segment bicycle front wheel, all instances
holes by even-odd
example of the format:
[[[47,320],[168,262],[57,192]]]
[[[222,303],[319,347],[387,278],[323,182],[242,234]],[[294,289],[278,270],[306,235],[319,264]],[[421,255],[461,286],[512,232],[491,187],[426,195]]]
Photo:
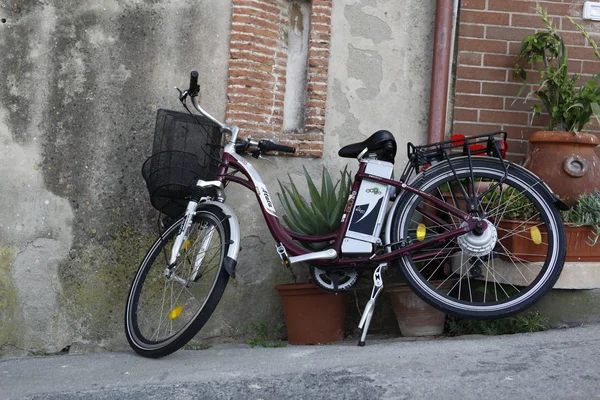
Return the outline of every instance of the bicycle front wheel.
[[[457,316],[482,319],[503,317],[523,310],[535,302],[554,285],[561,272],[566,254],[566,241],[563,223],[557,208],[543,188],[540,180],[513,164],[505,163],[507,174],[499,160],[482,157],[473,157],[471,166],[467,159],[453,161],[452,167],[448,164],[437,166],[420,177],[414,187],[465,211],[467,207],[462,187],[473,192],[478,197],[479,217],[487,223],[488,228],[480,236],[472,232],[446,240],[442,235],[461,226],[464,222],[442,210],[432,202],[416,194],[407,192],[400,199],[392,217],[391,232],[392,243],[412,243],[428,241],[430,245],[399,258],[397,262],[408,283],[425,301],[441,310]]]
[[[132,283],[127,302],[125,317],[125,331],[130,346],[140,355],[153,358],[163,357],[177,350],[191,340],[204,325],[215,309],[225,289],[229,276],[222,264],[229,245],[228,225],[221,222],[227,217],[216,207],[203,207],[195,215],[187,241],[183,244],[177,264],[169,271],[168,262],[175,239],[184,219],[179,219],[158,238],[146,255]]]

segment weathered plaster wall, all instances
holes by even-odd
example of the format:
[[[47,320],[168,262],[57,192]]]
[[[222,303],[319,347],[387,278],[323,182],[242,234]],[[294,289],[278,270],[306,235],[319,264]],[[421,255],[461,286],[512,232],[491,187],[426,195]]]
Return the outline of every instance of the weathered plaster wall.
[[[204,106],[220,118],[224,113],[231,3],[223,0],[101,0],[93,2],[70,0],[0,0],[0,36],[0,128],[2,189],[0,195],[0,354],[23,354],[29,351],[54,352],[70,345],[115,349],[126,347],[122,325],[123,307],[130,278],[154,235],[155,212],[151,209],[140,173],[141,164],[151,149],[155,112],[158,107],[179,109],[172,85],[186,86],[189,70],[200,70]],[[261,160],[256,164],[273,195],[277,190],[276,178],[285,179],[284,170],[300,181],[302,164],[316,176],[324,164],[334,171],[347,163],[355,171],[355,161],[337,158],[339,146],[363,139],[380,128],[395,133],[400,148],[396,171],[402,171],[404,141],[425,142],[435,0],[336,0],[333,5],[331,54],[324,158],[318,159],[270,158],[277,166]],[[228,191],[229,201],[241,218],[243,239],[237,279],[231,281],[216,312],[198,339],[239,340],[248,332],[250,321],[281,322],[281,309],[273,285],[291,280],[278,260],[273,241],[255,205],[254,193],[231,186]]]
[[[209,108],[221,117],[224,113],[230,18],[230,3],[222,0],[203,0],[199,5],[185,0],[104,0],[89,2],[70,0],[1,0],[0,7],[0,45],[0,127],[2,189],[0,195],[0,354],[18,354],[28,351],[54,352],[77,342],[110,347],[123,343],[122,330],[123,302],[129,279],[153,233],[153,217],[139,171],[151,148],[156,107],[177,108],[174,85],[185,86],[190,69],[200,69],[205,97],[214,99]]]

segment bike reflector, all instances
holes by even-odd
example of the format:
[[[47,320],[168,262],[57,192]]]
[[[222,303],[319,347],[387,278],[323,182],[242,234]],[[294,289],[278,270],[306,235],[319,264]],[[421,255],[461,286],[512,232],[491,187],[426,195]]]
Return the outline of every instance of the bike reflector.
[[[173,320],[177,318],[182,313],[183,309],[183,308],[181,305],[176,307],[169,313],[169,319]]]

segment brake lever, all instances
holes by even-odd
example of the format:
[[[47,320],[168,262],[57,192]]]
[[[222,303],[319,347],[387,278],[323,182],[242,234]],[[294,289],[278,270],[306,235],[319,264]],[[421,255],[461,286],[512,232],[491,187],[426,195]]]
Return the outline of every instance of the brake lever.
[[[174,88],[179,92],[179,99],[181,102],[185,102],[185,100],[188,95],[188,91],[186,90],[182,92],[179,88],[175,86]]]

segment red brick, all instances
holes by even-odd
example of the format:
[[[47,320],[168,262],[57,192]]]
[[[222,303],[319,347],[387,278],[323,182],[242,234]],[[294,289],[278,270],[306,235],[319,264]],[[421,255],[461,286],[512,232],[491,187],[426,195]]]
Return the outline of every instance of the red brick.
[[[533,13],[536,6],[536,2],[532,1],[505,0],[504,0],[488,0],[488,10],[493,11],[505,11],[512,12],[529,13]]]
[[[255,35],[247,34],[249,33],[232,32],[230,42],[238,42],[257,43],[266,46],[272,47],[274,48],[278,46],[278,41],[270,38],[260,37]]]
[[[486,66],[513,69],[515,64],[517,60],[517,57],[513,55],[488,54],[485,54],[483,58],[483,65]]]
[[[574,1],[570,1],[564,4],[559,4],[555,2],[539,2],[539,6],[540,6],[547,11],[549,16],[555,16],[562,17],[571,13],[571,6]]]
[[[473,53],[465,51],[461,51],[458,55],[458,60],[457,60],[459,65],[466,65],[481,66],[482,64],[482,54],[478,53]]]
[[[496,111],[480,110],[480,122],[491,123],[519,125],[526,125],[528,122],[528,113],[522,112],[500,111]]]
[[[453,129],[452,134],[456,134],[473,135],[479,134],[490,133],[501,129],[500,124],[489,124],[475,123],[455,122],[453,125]]]
[[[273,14],[278,14],[281,12],[280,8],[275,6],[268,1],[252,0],[233,0],[234,13],[238,7],[253,7],[261,9],[261,10],[269,12]]]
[[[535,33],[535,29],[530,29],[507,27],[502,27],[488,26],[486,30],[486,39],[491,39],[509,41],[517,41],[519,42],[526,37],[531,35]]]
[[[503,109],[504,103],[502,97],[497,97],[481,95],[475,95],[457,94],[455,97],[455,106],[458,107],[472,108],[483,109]]]
[[[236,32],[240,32],[247,33],[261,37],[265,37],[270,38],[277,39],[279,36],[278,32],[258,27],[251,25],[232,25],[232,33]]]
[[[478,114],[478,110],[460,108],[455,106],[454,111],[454,121],[461,122],[467,121],[470,122],[477,122]]]
[[[513,97],[505,98],[504,101],[504,109],[508,111],[516,111],[529,112],[534,104],[538,104],[541,106],[542,103],[534,97],[532,97],[525,102],[525,97],[526,93],[524,93],[522,97],[517,98]]]
[[[322,7],[326,7],[329,9],[331,9],[332,5],[332,0],[313,0],[313,7],[322,6]]]
[[[466,51],[488,53],[492,53],[507,54],[507,45],[505,41],[478,39],[464,38],[462,36],[459,40],[459,47],[458,47],[460,51]]]
[[[570,46],[584,46],[584,47],[588,44],[582,34],[578,31],[574,32],[571,32],[561,31],[560,34],[563,38],[565,42],[569,47],[570,49]],[[593,50],[590,45],[590,51],[594,51]]]
[[[331,19],[329,16],[319,15],[315,15],[311,16],[311,24],[321,23],[323,24],[328,25],[331,23]]]
[[[461,9],[470,10],[485,10],[486,0],[462,0],[460,5]]]
[[[516,83],[492,82],[482,82],[482,93],[500,96],[516,96],[521,88],[522,84]],[[524,94],[528,93],[525,90],[523,93]]]
[[[272,80],[272,75],[262,72],[254,70],[243,70],[230,68],[229,72],[229,76],[238,78],[243,77],[251,78],[259,80],[268,81]]]
[[[532,134],[537,131],[541,130],[546,129],[546,127],[538,126],[512,126],[504,128],[507,131],[509,139],[527,141]],[[510,142],[509,145],[510,147]]]
[[[307,110],[309,108],[323,108],[327,105],[326,104],[325,100],[317,99],[311,99],[309,95],[309,98],[306,103]]]
[[[523,27],[537,29],[542,29],[546,26],[541,19],[537,14],[511,14],[510,25],[516,27]]]
[[[265,105],[271,107],[273,106],[282,107],[284,106],[284,102],[282,101],[275,100],[271,98],[262,98],[254,96],[243,95],[231,93],[229,93],[229,97],[231,104],[252,104]]]
[[[588,74],[595,74],[600,73],[600,60],[598,61],[583,61],[583,63],[582,72]]]
[[[505,26],[509,24],[509,14],[503,13],[484,11],[476,11],[462,10],[460,13],[460,23],[472,23],[492,25],[498,25]]]
[[[455,89],[456,93],[474,93],[479,94],[481,91],[481,82],[477,81],[470,81],[459,79],[456,81],[456,85]]]
[[[238,60],[245,60],[254,61],[262,64],[271,65],[271,66],[275,64],[273,58],[262,55],[254,54],[248,52],[237,50],[232,48],[230,51],[230,55],[231,59]]]
[[[471,80],[494,81],[505,81],[507,72],[506,70],[488,68],[484,68],[468,67],[463,66],[457,70],[457,78],[467,79]]]
[[[267,82],[260,80],[247,78],[243,78],[231,77],[229,80],[229,85],[241,85],[246,87],[259,88],[266,90],[271,90],[275,87],[273,82]]]
[[[519,128],[508,128],[507,131],[508,136],[507,138],[508,152],[518,154],[525,154],[528,150],[528,141],[523,139],[512,139],[511,136],[514,130],[518,132]]]
[[[592,48],[592,47],[569,46],[568,49],[569,58],[572,59],[589,60],[594,61],[598,60]]]
[[[480,38],[484,38],[484,26],[480,25],[476,25],[464,23],[459,24],[459,36],[462,37]]]

